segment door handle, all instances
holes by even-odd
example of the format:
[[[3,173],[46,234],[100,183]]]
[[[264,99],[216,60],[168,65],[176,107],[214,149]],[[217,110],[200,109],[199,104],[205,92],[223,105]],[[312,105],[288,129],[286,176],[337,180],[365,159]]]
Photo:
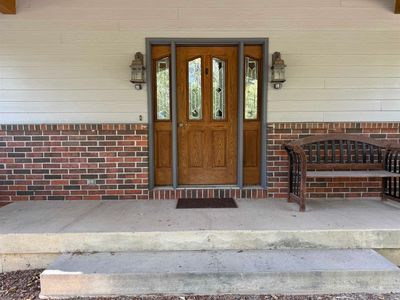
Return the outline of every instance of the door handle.
[[[181,122],[177,124],[179,125],[178,126],[181,128],[185,127],[187,125],[185,123]]]

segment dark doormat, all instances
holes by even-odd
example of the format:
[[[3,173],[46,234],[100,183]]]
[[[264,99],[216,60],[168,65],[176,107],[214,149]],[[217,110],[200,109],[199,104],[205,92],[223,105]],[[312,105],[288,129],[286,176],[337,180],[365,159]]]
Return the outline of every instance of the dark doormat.
[[[183,209],[204,208],[236,208],[238,207],[234,199],[232,198],[179,198],[178,201],[176,209]]]

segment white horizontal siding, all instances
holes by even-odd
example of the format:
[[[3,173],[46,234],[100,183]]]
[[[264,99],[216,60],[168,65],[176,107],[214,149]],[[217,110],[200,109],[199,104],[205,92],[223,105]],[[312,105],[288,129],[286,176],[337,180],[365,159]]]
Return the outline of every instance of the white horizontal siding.
[[[120,67],[126,65],[126,70],[129,72],[129,62],[127,66],[125,61],[131,59],[130,55],[95,55],[97,54],[89,55],[56,55],[52,54],[52,55],[0,55],[0,67],[19,67],[32,66],[43,67],[52,66],[62,68],[75,67],[84,66],[82,67],[90,66],[116,66]],[[93,78],[96,78],[96,74],[93,74]]]
[[[103,102],[109,101],[126,102],[134,101],[135,97],[145,98],[146,94],[144,90],[136,91],[133,94],[131,90],[118,90],[118,96],[116,97],[116,90],[102,90],[100,94],[97,90],[63,90],[61,93],[57,90],[0,90],[0,102],[6,101],[19,102],[26,102],[30,101],[43,102],[53,101],[58,102],[72,102],[91,101],[95,103],[96,101]]]
[[[372,114],[368,111],[358,111],[357,113],[351,112],[331,111],[333,112],[327,112],[323,113],[323,117],[324,121],[329,122],[333,122],[338,120],[338,116],[340,116],[340,121],[349,122],[353,121],[362,122],[368,120],[368,121],[383,122],[393,120],[399,121],[399,111],[384,111],[376,112]]]
[[[286,60],[287,64],[293,66],[339,66],[337,65],[346,66],[350,65],[355,66],[396,66],[400,65],[400,51],[398,55],[383,55],[373,54],[369,55],[363,54],[355,54],[351,55],[345,54],[322,54],[316,55],[300,54],[291,54],[285,55]],[[346,78],[346,74],[342,74],[342,77]]]
[[[276,90],[270,89],[269,94],[269,98],[271,101],[278,100],[320,100],[321,106],[327,101],[336,99],[339,100],[364,100],[374,99],[378,100],[391,99],[400,99],[400,89],[351,89],[347,88],[339,89],[287,89],[283,88],[282,90]]]
[[[129,81],[129,64],[136,51],[145,51],[145,37],[268,37],[270,41],[270,51],[280,51],[287,65],[287,81],[282,90],[269,89],[268,121],[400,121],[400,16],[393,14],[393,0],[169,0],[167,4],[158,0],[18,0],[18,14],[14,16],[0,15],[0,123],[67,123],[139,122],[140,115],[147,122],[147,96],[145,90],[135,91]]]
[[[324,120],[324,116],[323,112],[280,112],[270,111],[268,115],[268,122],[323,122]]]
[[[241,9],[229,8],[229,4],[226,8],[179,8],[179,16],[182,21],[195,20],[205,20],[207,21],[220,20],[222,16],[228,16],[234,19],[246,18],[250,23],[253,17],[257,19],[262,18],[284,19],[309,18],[313,17],[317,18],[329,18],[333,19],[340,18],[352,18],[356,20],[359,19],[372,18],[385,18],[394,19],[395,16],[388,17],[387,12],[387,8],[375,7],[361,9],[358,7],[351,7],[347,8],[343,7],[333,7],[329,8],[323,7],[319,7],[317,3],[314,7],[300,7],[301,5],[301,0],[299,0],[300,6],[295,4],[290,7],[278,7],[274,9],[268,9],[260,7],[251,7],[246,4],[245,3]]]
[[[322,18],[315,16],[312,18],[289,18],[291,19],[284,18],[276,19],[272,18],[254,19],[250,22],[246,19],[226,19],[222,18],[211,22],[205,22],[200,19],[191,20],[190,29],[204,31],[208,32],[216,30],[220,31],[222,26],[231,30],[243,30],[243,28],[260,31],[271,30],[315,30],[315,29],[331,31],[333,27],[335,30],[358,31],[362,28],[366,31],[398,31],[398,23],[396,19],[358,19],[356,23],[351,19],[341,18],[339,23],[338,19]],[[122,20],[119,22],[120,26],[120,30],[124,30],[151,29],[156,30],[160,28],[160,21],[156,21],[151,23],[145,23],[140,20]],[[162,22],[162,25],[165,30],[178,30],[184,28],[188,21],[180,20],[167,20]]]
[[[84,8],[89,9],[93,7],[107,9],[111,7],[118,7],[135,9],[139,7],[144,8],[149,8],[160,7],[160,0],[148,0],[144,1],[140,0],[114,0],[111,6],[109,0],[87,0],[83,1],[79,0],[69,0],[64,3],[63,2],[51,0],[18,0],[22,2],[17,4],[32,7],[32,5],[39,7],[44,6],[48,7],[69,8]],[[182,8],[180,7],[199,8],[207,7],[214,8],[222,8],[228,6],[232,8],[243,8],[243,0],[204,0],[200,1],[196,0],[168,0],[168,7],[173,7]],[[246,0],[246,6],[255,7],[266,7],[270,8],[275,7],[292,7],[298,5],[299,0]],[[317,5],[321,7],[340,7],[342,2],[346,2],[349,0],[301,0],[301,7],[313,7]],[[387,4],[389,1],[382,1]]]
[[[124,89],[131,90],[132,86],[129,80],[103,79],[104,78],[93,79],[95,78],[85,79],[87,78],[73,79],[66,78],[62,79],[0,79],[0,87],[4,90],[47,90],[51,89],[62,90],[104,90],[122,90]]]
[[[143,114],[143,115],[139,112],[110,113],[97,113],[99,112],[91,113],[86,112],[78,113],[67,113],[63,112],[59,113],[46,113],[24,112],[18,113],[0,113],[3,120],[3,124],[32,124],[36,123],[41,124],[52,123],[50,124],[63,123],[132,123],[132,122],[136,123],[147,122],[147,115]],[[142,116],[142,121],[140,121],[140,116]]]
[[[33,101],[29,102],[10,102],[5,101],[1,102],[2,112],[9,113],[18,113],[25,110],[35,113],[57,113],[61,111],[64,113],[89,113],[93,112],[93,108],[95,107],[96,112],[103,113],[124,113],[128,111],[135,111],[144,114],[146,108],[142,102],[125,102],[113,101],[103,102],[95,101],[97,102],[89,101],[76,103],[72,102],[46,102],[42,103]]]
[[[280,112],[328,112],[337,111],[338,109],[346,111],[377,111],[381,110],[381,101],[371,100],[368,101],[364,100],[351,101],[345,100],[337,101],[339,100],[331,100],[325,102],[323,106],[320,106],[321,101],[271,101],[268,107],[271,111]]]
[[[104,66],[88,66],[84,67],[80,66],[76,67],[61,68],[56,66],[37,66],[33,67],[0,67],[0,78],[11,79],[51,79],[58,78],[62,79],[77,78],[89,78],[93,79],[95,73],[98,79],[104,78],[125,80],[129,77],[127,73],[127,66],[120,68]]]
[[[286,75],[288,78],[295,77],[293,78],[310,77],[335,78],[341,78],[345,73],[347,78],[397,78],[400,73],[400,66],[292,66],[286,70]]]
[[[385,100],[381,102],[381,106],[383,111],[400,111],[400,100]]]
[[[325,87],[328,88],[378,88],[376,89],[383,88],[395,88],[400,89],[400,76],[397,78],[329,78],[325,80]]]

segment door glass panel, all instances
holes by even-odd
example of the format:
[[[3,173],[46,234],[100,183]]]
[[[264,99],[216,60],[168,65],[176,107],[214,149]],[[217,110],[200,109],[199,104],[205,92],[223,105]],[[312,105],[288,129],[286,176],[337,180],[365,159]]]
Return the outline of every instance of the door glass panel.
[[[170,120],[170,62],[169,57],[167,57],[156,61],[156,92],[157,98],[156,97],[157,114],[157,120]]]
[[[247,56],[245,59],[245,119],[250,120],[257,119],[258,107],[258,61]]]
[[[188,62],[188,74],[189,96],[189,120],[198,120],[202,119],[202,73],[201,58],[197,58]]]
[[[212,62],[213,86],[213,119],[218,120],[225,119],[225,62],[217,58],[213,58]]]

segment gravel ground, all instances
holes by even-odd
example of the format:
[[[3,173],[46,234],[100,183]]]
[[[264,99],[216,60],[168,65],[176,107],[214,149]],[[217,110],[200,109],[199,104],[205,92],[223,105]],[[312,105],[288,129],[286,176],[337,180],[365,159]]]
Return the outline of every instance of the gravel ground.
[[[31,270],[27,271],[21,271],[6,273],[0,273],[0,300],[17,299],[39,299],[38,295],[40,291],[40,274],[43,270]]]
[[[386,294],[382,295],[360,294],[342,294],[338,295],[324,295],[302,296],[265,295],[249,295],[245,296],[241,295],[200,296],[175,297],[157,296],[135,297],[98,298],[75,298],[69,300],[107,300],[105,299],[114,300],[326,300],[330,299],[345,300],[390,300],[400,300],[400,294]],[[35,300],[39,299],[40,287],[40,274],[43,270],[30,270],[28,271],[21,271],[6,273],[0,273],[0,300],[14,300],[18,299],[25,300]]]

